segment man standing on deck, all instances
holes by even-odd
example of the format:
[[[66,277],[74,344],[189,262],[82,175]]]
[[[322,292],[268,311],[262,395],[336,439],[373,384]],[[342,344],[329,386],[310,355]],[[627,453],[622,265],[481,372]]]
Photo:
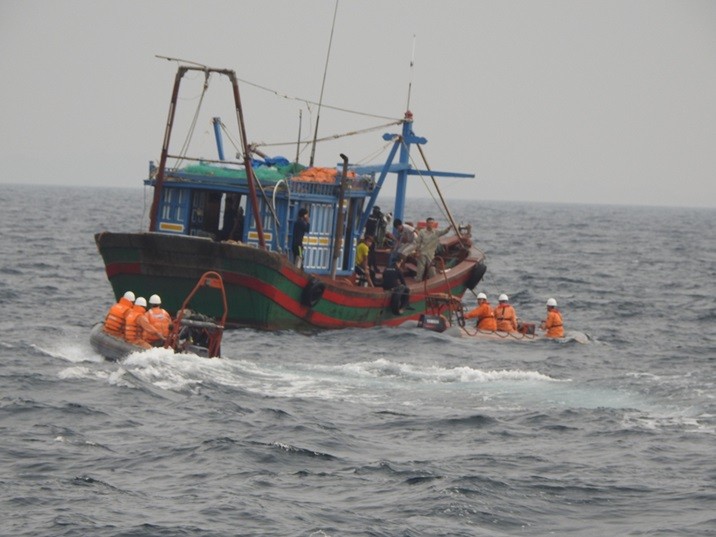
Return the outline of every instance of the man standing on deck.
[[[425,272],[427,271],[427,279],[435,275],[435,270],[432,264],[439,242],[439,238],[450,231],[450,225],[440,232],[436,232],[434,228],[435,224],[434,218],[430,217],[426,219],[426,227],[419,231],[415,244],[415,254],[418,260],[415,280],[419,282],[423,280],[426,276]]]
[[[369,254],[370,248],[373,243],[373,236],[367,235],[361,240],[356,248],[355,264],[354,271],[356,282],[359,286],[366,284],[370,287],[374,287],[373,281],[375,274],[371,272],[369,264]]]
[[[405,286],[406,284],[404,277],[402,273],[397,266],[397,262],[393,261],[393,263],[383,271],[382,286],[384,290],[391,290],[401,285]]]
[[[305,234],[310,232],[310,227],[309,214],[307,208],[301,208],[298,213],[298,217],[295,222],[293,228],[292,251],[295,267],[302,268],[303,264],[303,241]]]
[[[395,231],[394,236],[394,242],[390,256],[389,265],[395,262],[401,271],[405,260],[414,250],[415,246],[416,230],[411,226],[403,223],[401,219],[394,219],[394,226]]]

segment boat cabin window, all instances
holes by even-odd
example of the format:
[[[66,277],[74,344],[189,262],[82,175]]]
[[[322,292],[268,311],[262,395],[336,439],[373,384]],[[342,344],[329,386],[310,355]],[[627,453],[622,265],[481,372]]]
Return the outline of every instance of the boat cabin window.
[[[164,196],[164,203],[162,208],[161,219],[165,221],[176,222],[184,222],[184,206],[188,192],[183,190],[173,189],[166,189]]]

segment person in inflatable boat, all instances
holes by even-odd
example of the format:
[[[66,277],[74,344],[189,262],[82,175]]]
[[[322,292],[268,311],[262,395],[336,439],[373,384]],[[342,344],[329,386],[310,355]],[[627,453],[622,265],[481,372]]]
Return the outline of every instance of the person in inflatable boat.
[[[497,325],[493,309],[489,303],[485,293],[482,292],[477,294],[477,301],[478,305],[464,316],[465,319],[477,318],[477,329],[485,331],[493,331],[497,330]]]
[[[545,320],[540,323],[540,328],[546,332],[545,337],[558,338],[564,337],[564,333],[563,322],[561,313],[557,308],[557,301],[553,298],[549,298],[546,304],[547,312],[547,316]]]
[[[159,338],[161,335],[157,329],[152,326],[144,315],[146,311],[147,303],[145,297],[138,297],[135,301],[134,306],[128,314],[126,318],[125,331],[124,336],[127,341],[132,344],[145,349],[150,349],[152,346],[143,338],[146,332],[155,333]]]
[[[155,294],[150,297],[149,302],[150,309],[146,311],[144,315],[149,322],[158,332],[146,331],[143,332],[143,339],[152,346],[159,346],[163,345],[164,341],[167,337],[172,327],[172,319],[168,312],[161,307],[161,299],[159,295]]]
[[[518,330],[518,322],[516,313],[513,307],[509,303],[509,297],[503,293],[498,298],[499,303],[494,312],[497,323],[497,330],[507,332],[514,332]]]
[[[104,331],[111,335],[120,338],[124,337],[125,320],[127,315],[134,305],[135,299],[135,294],[131,291],[127,291],[119,300],[118,302],[111,306],[106,316],[104,323]]]

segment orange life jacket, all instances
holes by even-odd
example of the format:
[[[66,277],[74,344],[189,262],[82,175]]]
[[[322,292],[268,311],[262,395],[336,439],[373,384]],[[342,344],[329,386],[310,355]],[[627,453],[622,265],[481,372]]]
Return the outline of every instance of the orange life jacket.
[[[517,326],[516,315],[513,307],[508,304],[500,304],[495,309],[495,315],[497,323],[497,330],[508,332],[512,332],[517,330]]]
[[[146,311],[144,307],[135,305],[128,313],[125,320],[125,327],[124,336],[126,340],[132,343],[136,343],[142,341],[142,337],[143,331],[138,321],[138,317],[143,315]]]
[[[104,329],[107,333],[120,338],[124,337],[125,318],[126,316],[133,306],[132,302],[123,297],[121,297],[119,301],[112,306],[106,316],[104,324]]]
[[[497,330],[497,325],[493,309],[488,302],[484,302],[465,315],[465,319],[477,318],[477,330],[493,331]]]
[[[161,338],[167,338],[169,333],[169,329],[171,322],[171,318],[167,311],[157,306],[149,309],[144,315],[150,324],[161,333]],[[151,343],[158,341],[160,337],[155,334],[148,331],[144,331],[143,336],[144,340]]]
[[[544,327],[546,331],[546,337],[555,338],[559,338],[564,336],[563,320],[560,312],[555,307],[551,310],[547,312],[547,317],[544,322]]]

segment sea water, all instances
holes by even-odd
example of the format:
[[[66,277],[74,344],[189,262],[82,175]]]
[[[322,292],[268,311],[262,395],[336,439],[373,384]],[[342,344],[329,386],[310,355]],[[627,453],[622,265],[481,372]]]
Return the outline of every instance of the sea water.
[[[303,334],[236,330],[225,334],[222,359],[207,359],[156,349],[111,364],[93,352],[87,340],[91,329],[114,301],[92,234],[101,231],[141,231],[146,225],[147,192],[142,190],[4,185],[0,193],[0,302],[5,313],[0,321],[0,534],[10,536],[112,536],[573,535],[716,535],[716,239],[713,209],[465,202],[451,204],[455,219],[472,222],[475,241],[487,254],[488,272],[475,291],[485,291],[494,305],[498,293],[507,292],[521,319],[539,323],[548,297],[557,298],[567,329],[587,333],[591,341],[480,341],[416,329],[413,323],[394,329],[348,330]],[[407,220],[435,216],[443,226],[447,220],[427,199],[407,208]],[[474,307],[475,294],[467,293],[463,302]]]

